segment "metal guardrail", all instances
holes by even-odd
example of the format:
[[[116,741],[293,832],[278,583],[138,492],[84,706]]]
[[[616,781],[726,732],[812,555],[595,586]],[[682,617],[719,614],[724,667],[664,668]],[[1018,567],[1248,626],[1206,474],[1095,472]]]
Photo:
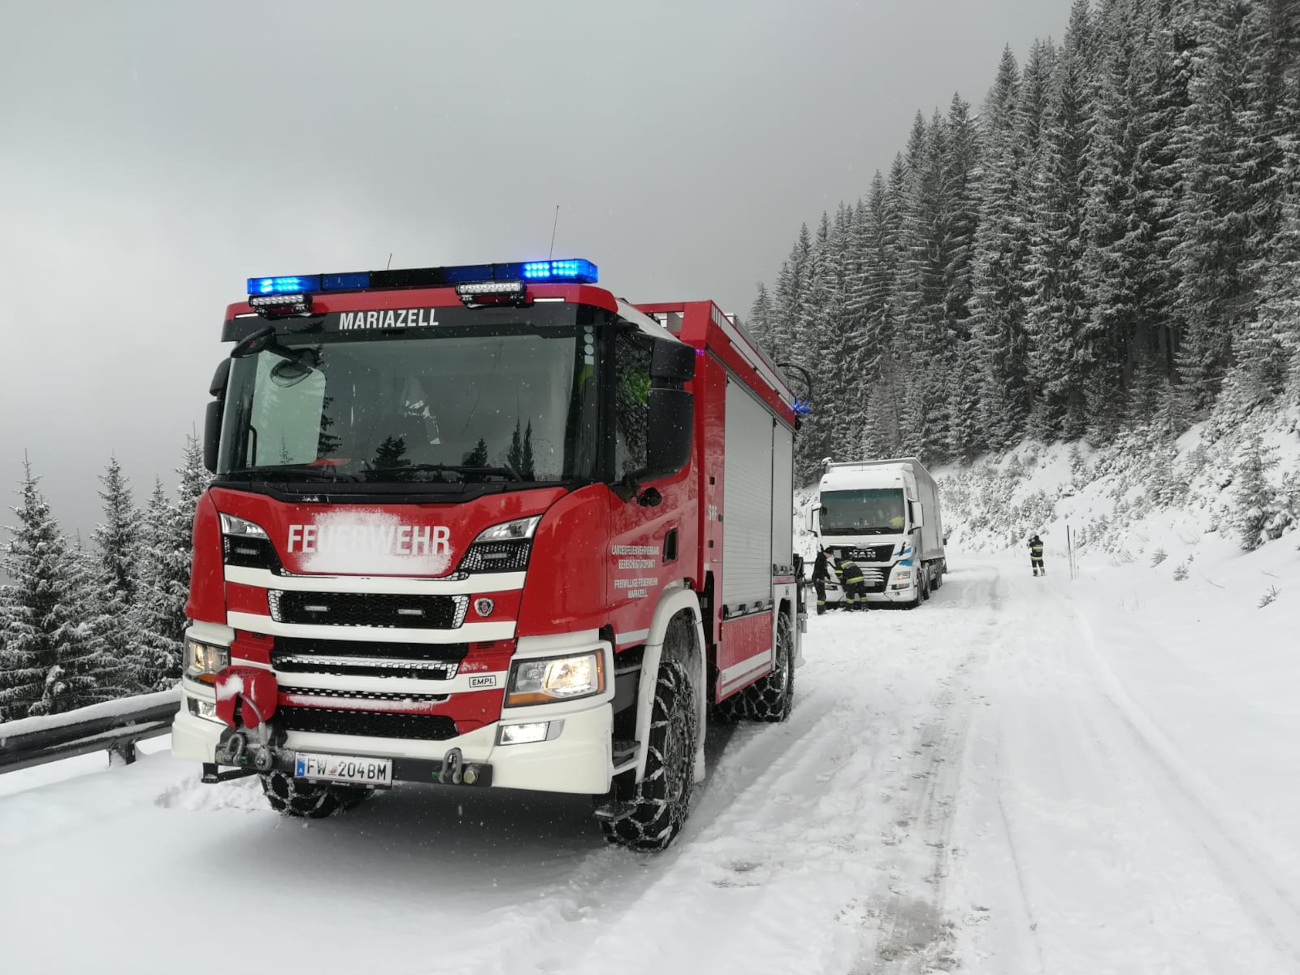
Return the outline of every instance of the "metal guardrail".
[[[40,765],[66,758],[101,751],[110,751],[126,765],[135,761],[135,742],[169,733],[179,706],[179,687],[170,690],[109,702],[46,717],[31,718],[0,724],[0,774]]]

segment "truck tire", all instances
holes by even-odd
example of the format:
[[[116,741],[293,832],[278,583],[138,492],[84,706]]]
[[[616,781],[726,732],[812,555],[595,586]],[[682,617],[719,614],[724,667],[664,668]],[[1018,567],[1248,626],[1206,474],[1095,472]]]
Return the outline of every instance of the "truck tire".
[[[264,794],[271,808],[288,817],[320,819],[354,807],[369,796],[373,790],[362,787],[310,781],[295,778],[282,771],[274,771],[260,776]]]
[[[901,604],[906,610],[912,610],[920,606],[924,600],[929,598],[928,590],[923,582],[925,575],[922,570],[918,570],[916,588],[917,590],[916,595],[911,601]]]
[[[637,784],[634,798],[614,816],[600,819],[607,842],[643,851],[658,851],[667,847],[680,830],[688,812],[694,784],[695,756],[699,732],[696,693],[690,669],[682,660],[665,658],[660,666],[656,680],[644,778]],[[675,620],[669,625],[669,637],[673,632]],[[670,647],[666,637],[665,654]]]
[[[934,571],[934,575],[931,588],[934,592],[942,588],[943,580],[943,569],[942,565],[937,565]]]
[[[719,704],[716,709],[724,720],[733,721],[742,719],[775,723],[785,721],[791,712],[793,700],[794,666],[793,633],[788,613],[783,612],[778,616],[776,657],[775,666],[772,672]]]
[[[929,601],[931,594],[931,590],[930,571],[929,567],[922,567],[920,574],[921,579],[919,600],[923,601]]]

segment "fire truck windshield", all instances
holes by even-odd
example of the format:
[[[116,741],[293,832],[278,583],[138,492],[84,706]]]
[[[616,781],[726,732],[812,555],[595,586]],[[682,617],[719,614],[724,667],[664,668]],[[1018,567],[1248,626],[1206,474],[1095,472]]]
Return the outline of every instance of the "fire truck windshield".
[[[233,360],[223,419],[218,474],[231,480],[245,477],[280,482],[339,482],[339,491],[375,483],[559,482],[591,478],[597,469],[595,345],[589,327],[520,324],[478,329],[423,330],[413,337],[409,332],[288,335],[256,355]]]
[[[824,491],[821,495],[822,509],[820,519],[822,536],[844,536],[901,533],[905,526],[904,494],[900,488]]]

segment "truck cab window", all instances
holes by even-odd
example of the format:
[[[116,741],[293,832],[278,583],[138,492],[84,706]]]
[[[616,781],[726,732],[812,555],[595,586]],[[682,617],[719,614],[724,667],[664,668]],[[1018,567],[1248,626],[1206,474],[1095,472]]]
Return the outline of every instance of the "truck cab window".
[[[614,401],[615,477],[619,478],[643,470],[647,463],[648,398],[650,386],[651,346],[639,332],[626,332],[619,335],[615,342],[615,390]]]

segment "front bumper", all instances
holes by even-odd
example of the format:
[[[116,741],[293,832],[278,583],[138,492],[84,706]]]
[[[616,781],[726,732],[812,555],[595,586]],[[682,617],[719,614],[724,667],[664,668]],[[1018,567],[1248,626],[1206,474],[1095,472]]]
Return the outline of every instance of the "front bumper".
[[[899,589],[890,589],[887,583],[882,590],[878,580],[873,587],[869,579],[866,598],[869,603],[888,604],[910,604],[916,600],[918,594],[915,582],[905,588]],[[825,587],[827,606],[835,606],[844,602],[845,592],[841,584],[826,582]]]
[[[610,788],[612,773],[612,705],[607,702],[581,709],[549,704],[557,710],[540,715],[534,707],[527,718],[511,716],[463,735],[436,741],[418,741],[346,735],[291,732],[277,755],[277,767],[291,767],[293,752],[300,751],[349,756],[393,759],[400,772],[403,760],[409,761],[413,773],[396,777],[429,782],[438,781],[431,775],[451,749],[459,749],[465,762],[491,766],[491,787],[580,794],[603,794]],[[189,698],[212,701],[212,690],[184,682],[181,705],[172,729],[172,751],[174,758],[212,764],[226,725],[193,715]],[[497,745],[499,725],[542,721],[564,721],[559,734],[551,740],[525,744]]]
[[[605,656],[605,673],[611,675],[604,694],[572,702],[558,702],[505,709],[500,719],[469,732],[440,740],[401,739],[290,730],[275,754],[276,767],[291,766],[295,751],[394,760],[394,770],[411,769],[410,780],[437,781],[432,774],[454,748],[466,762],[490,767],[491,787],[578,794],[605,794],[610,788],[614,769],[612,748],[614,688],[611,645],[603,641],[574,639],[572,634],[555,637],[521,639],[514,658],[554,656],[598,647]],[[228,726],[211,716],[215,699],[214,687],[183,679],[181,705],[172,729],[172,751],[175,758],[207,764],[215,763],[217,749]],[[501,725],[530,724],[552,722],[547,740],[518,744],[497,744]],[[274,715],[268,723],[274,732]]]

